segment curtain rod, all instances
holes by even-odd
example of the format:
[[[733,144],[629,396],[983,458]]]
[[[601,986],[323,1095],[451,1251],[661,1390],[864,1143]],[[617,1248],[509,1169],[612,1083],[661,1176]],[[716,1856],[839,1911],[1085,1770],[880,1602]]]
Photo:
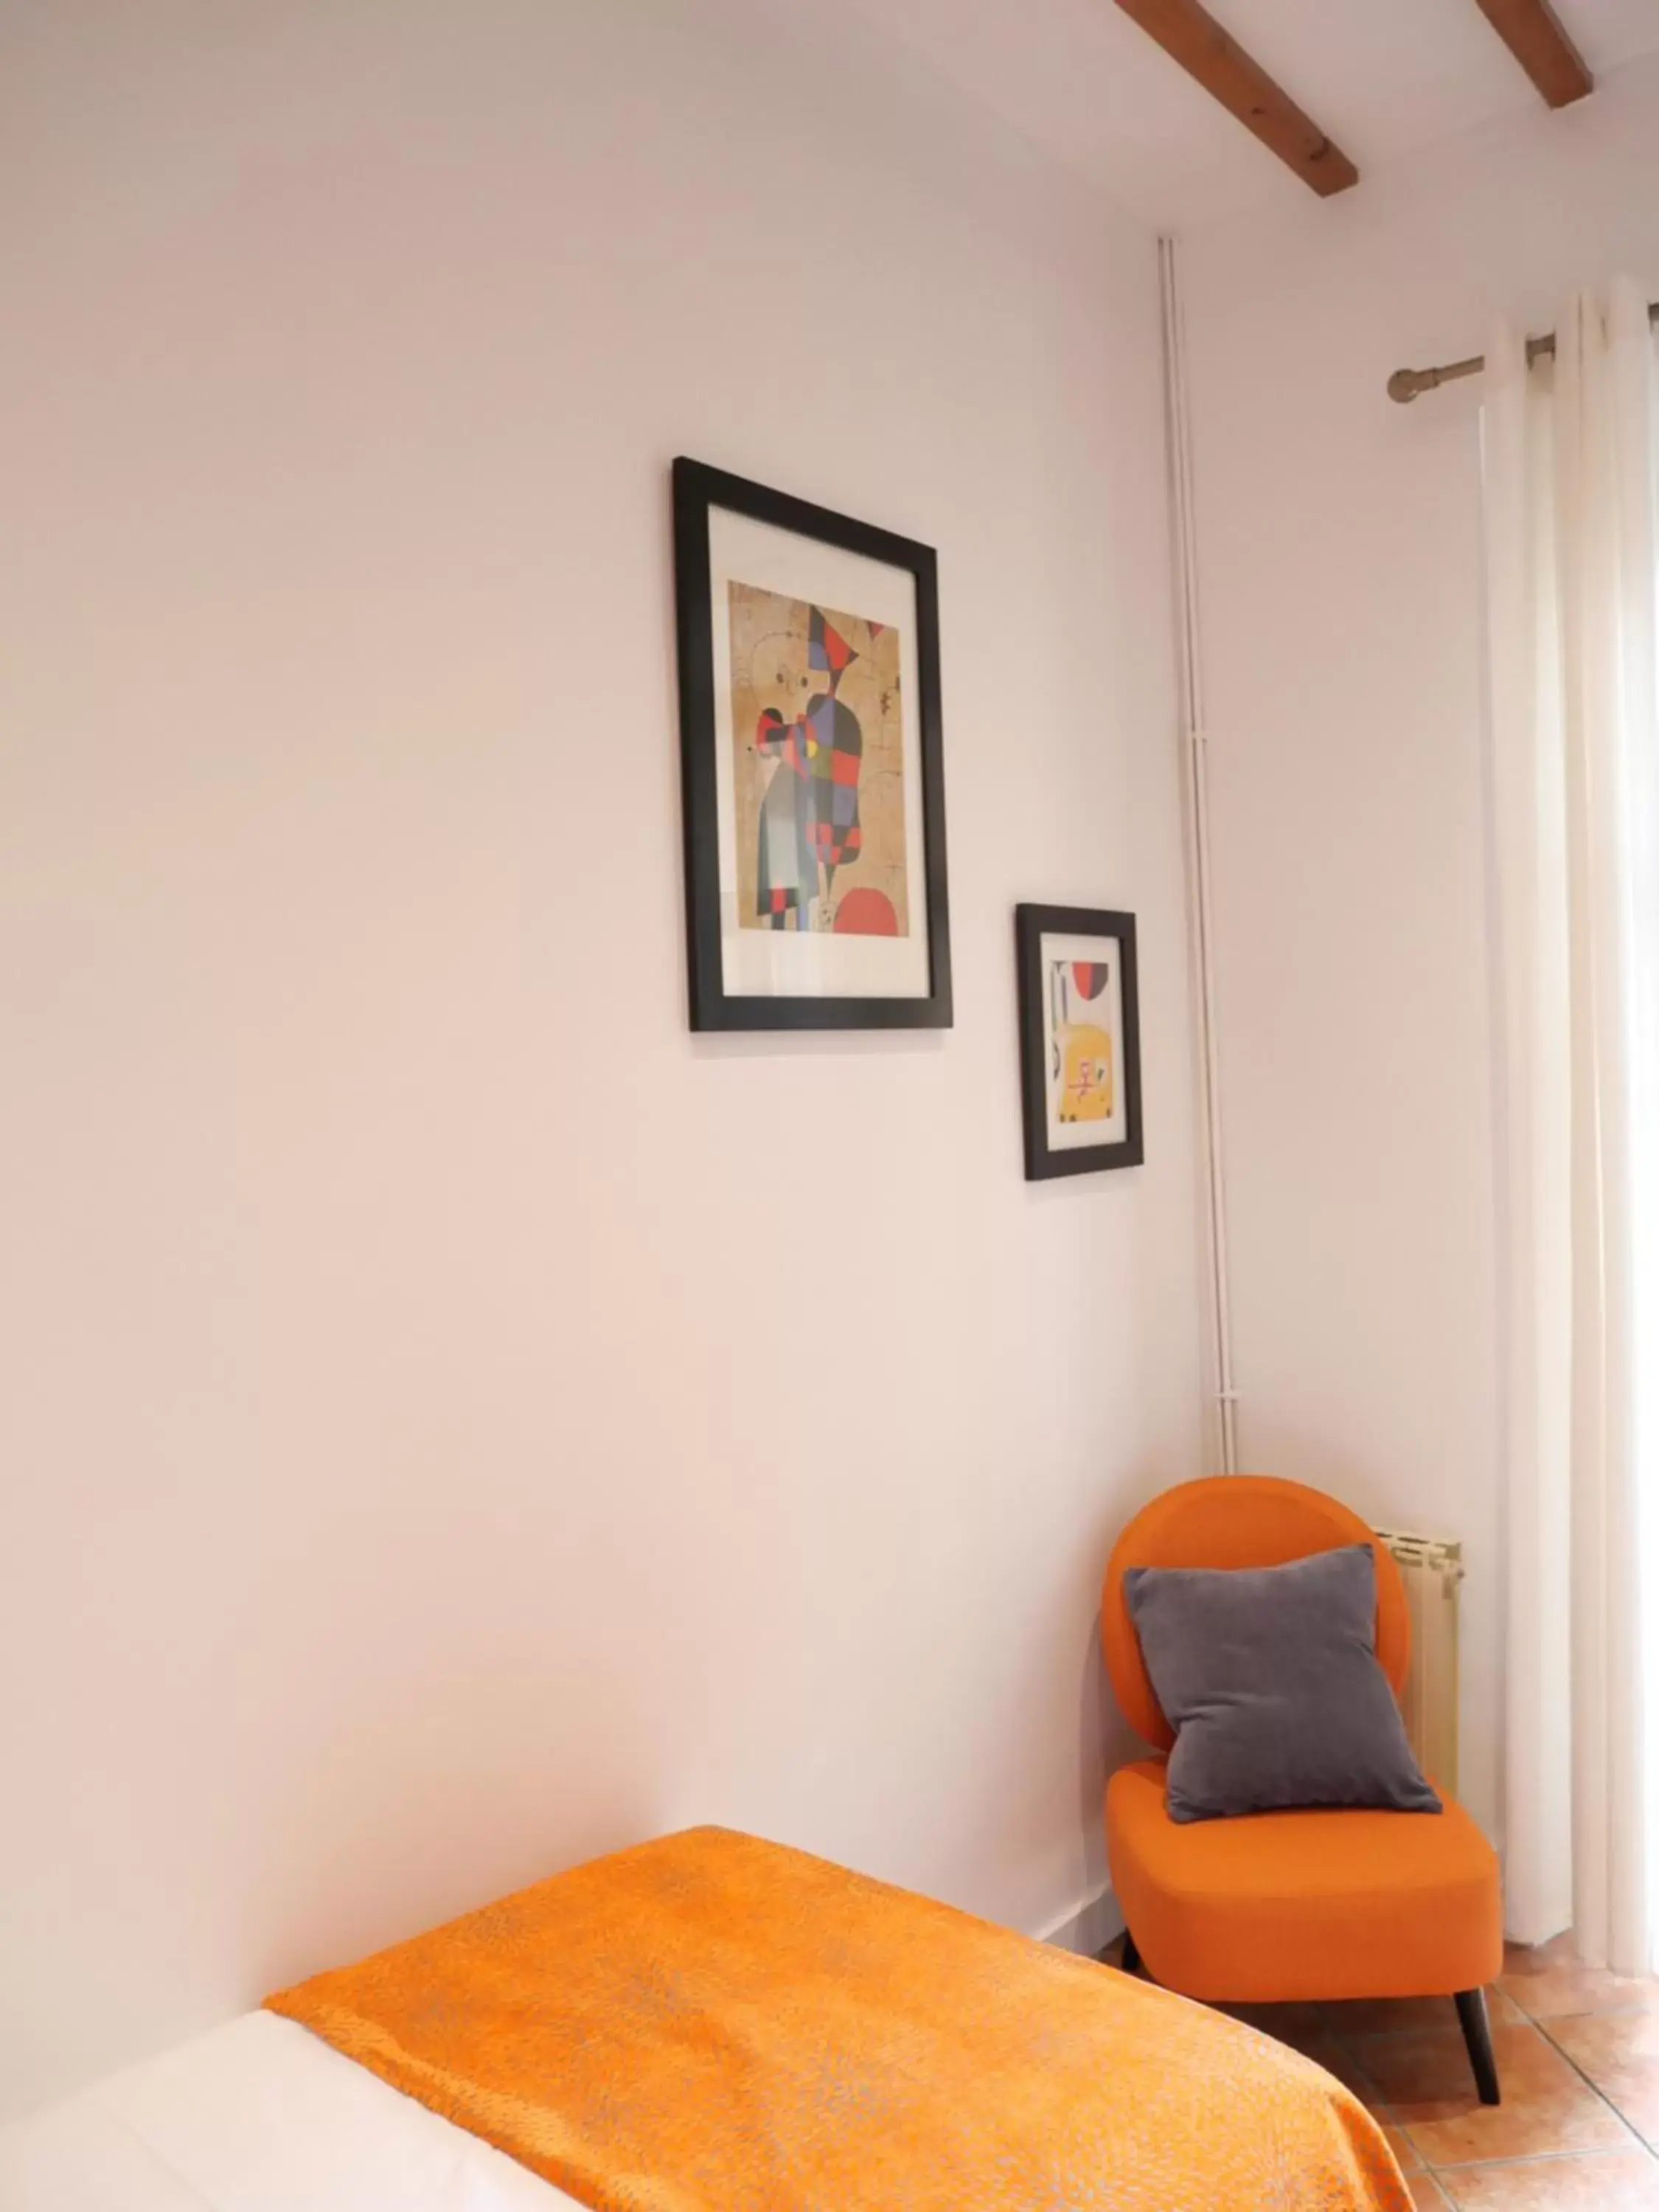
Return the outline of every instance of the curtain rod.
[[[1387,388],[1389,398],[1403,404],[1443,384],[1480,374],[1486,367],[1484,356],[1474,356],[1451,364],[1422,369],[1401,368],[1389,377]],[[1529,367],[1540,358],[1554,356],[1557,343],[1553,333],[1527,340],[1527,357]],[[1659,301],[1650,304],[1650,322],[1659,326]]]

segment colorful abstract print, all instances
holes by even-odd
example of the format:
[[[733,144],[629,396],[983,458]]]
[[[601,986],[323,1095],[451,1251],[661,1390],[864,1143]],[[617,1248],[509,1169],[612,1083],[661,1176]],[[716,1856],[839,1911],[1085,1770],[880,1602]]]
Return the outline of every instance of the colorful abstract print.
[[[897,633],[890,627],[734,582],[730,586],[732,639],[732,713],[740,926],[775,930],[830,930],[843,935],[908,935],[903,835],[902,739]]]
[[[779,929],[817,896],[821,881],[825,896],[831,896],[836,869],[859,854],[863,839],[859,820],[859,782],[863,751],[862,732],[856,715],[835,696],[841,676],[855,656],[851,647],[818,608],[811,609],[810,666],[827,672],[828,685],[793,722],[786,724],[777,707],[765,707],[758,719],[756,742],[762,753],[779,763],[762,804],[757,862],[757,913]]]

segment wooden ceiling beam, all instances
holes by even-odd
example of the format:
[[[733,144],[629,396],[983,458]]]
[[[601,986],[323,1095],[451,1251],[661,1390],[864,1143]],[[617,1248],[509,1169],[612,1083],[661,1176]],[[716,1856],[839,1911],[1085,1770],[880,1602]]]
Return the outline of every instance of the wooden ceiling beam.
[[[1322,198],[1344,191],[1358,181],[1356,167],[1197,0],[1117,0],[1118,6],[1154,39],[1187,72]]]
[[[1595,87],[1591,74],[1547,0],[1476,0],[1479,6],[1552,109],[1564,107],[1588,95]]]

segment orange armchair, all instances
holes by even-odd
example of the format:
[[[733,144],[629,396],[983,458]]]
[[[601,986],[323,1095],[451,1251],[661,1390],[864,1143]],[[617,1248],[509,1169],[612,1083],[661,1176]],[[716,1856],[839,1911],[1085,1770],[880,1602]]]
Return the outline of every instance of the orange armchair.
[[[1499,2101],[1483,1988],[1502,1970],[1501,1884],[1496,1854],[1469,1816],[1449,1799],[1440,1815],[1352,1808],[1291,1810],[1177,1825],[1167,1816],[1163,1756],[1132,1762],[1109,1778],[1104,1808],[1110,1877],[1126,1921],[1124,1964],[1188,1996],[1215,2004],[1440,1996],[1455,1997],[1482,2102]],[[1135,1731],[1164,1754],[1175,1742],[1146,1672],[1122,1584],[1134,1566],[1226,1568],[1268,1566],[1358,1541],[1372,1542],[1377,1566],[1377,1656],[1397,1698],[1407,1674],[1412,1632],[1404,1589],[1395,1560],[1357,1515],[1322,1492],[1277,1478],[1237,1475],[1187,1482],[1152,1501],[1122,1532],[1107,1568],[1100,1620],[1105,1662],[1119,1705]]]

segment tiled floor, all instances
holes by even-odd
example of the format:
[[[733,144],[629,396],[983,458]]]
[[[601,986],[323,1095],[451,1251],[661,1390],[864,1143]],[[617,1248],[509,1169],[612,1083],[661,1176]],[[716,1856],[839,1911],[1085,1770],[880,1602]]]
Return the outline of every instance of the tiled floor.
[[[1535,1950],[1510,1948],[1501,1983],[1488,1994],[1504,2100],[1496,2109],[1480,2106],[1449,1999],[1236,2008],[1255,2025],[1316,2059],[1352,2088],[1384,2124],[1419,2208],[1462,2212],[1659,2212],[1659,1980],[1629,1980],[1579,1966],[1569,1937]]]

